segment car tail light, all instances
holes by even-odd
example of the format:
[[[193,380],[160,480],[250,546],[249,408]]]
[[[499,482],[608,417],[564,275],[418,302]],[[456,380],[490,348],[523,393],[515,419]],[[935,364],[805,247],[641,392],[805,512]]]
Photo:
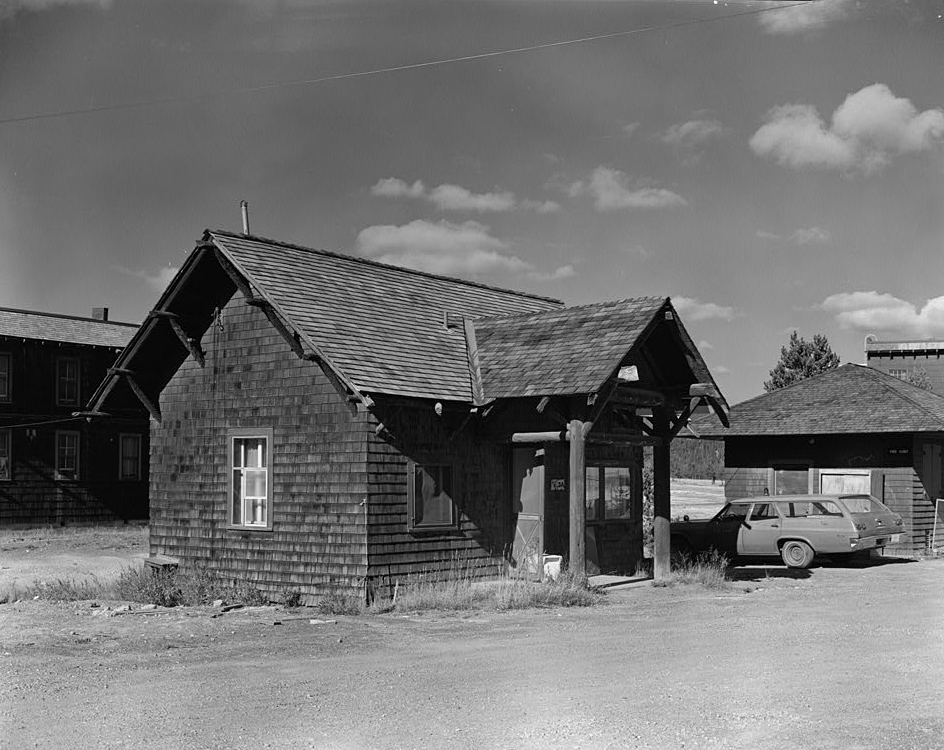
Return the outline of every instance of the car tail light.
[[[855,529],[859,531],[864,531],[868,527],[864,524],[860,523],[856,523],[855,525]]]
[[[850,546],[852,547],[856,547],[859,543],[860,542],[859,538],[855,537],[851,537],[849,538]]]

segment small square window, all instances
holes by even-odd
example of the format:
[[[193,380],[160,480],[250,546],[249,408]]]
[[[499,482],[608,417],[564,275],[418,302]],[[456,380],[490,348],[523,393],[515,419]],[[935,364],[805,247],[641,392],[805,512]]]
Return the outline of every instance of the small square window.
[[[60,480],[79,480],[79,456],[80,434],[74,431],[56,431],[56,478]]]
[[[229,440],[230,470],[230,523],[236,527],[267,530],[272,528],[271,456],[272,446],[272,429],[264,429],[238,434],[231,434]]]
[[[452,466],[434,464],[421,466],[411,461],[408,470],[408,496],[409,530],[418,530],[453,529],[457,528],[455,503],[452,498]]]
[[[57,359],[57,375],[56,404],[61,405],[77,405],[79,401],[79,361],[75,358],[63,358]]]
[[[12,364],[11,355],[6,352],[0,352],[0,402],[9,402],[11,399],[11,372]]]
[[[12,478],[11,442],[11,429],[0,429],[0,481],[9,480]]]
[[[141,450],[142,440],[141,435],[122,433],[119,437],[119,479],[129,481],[141,479]]]

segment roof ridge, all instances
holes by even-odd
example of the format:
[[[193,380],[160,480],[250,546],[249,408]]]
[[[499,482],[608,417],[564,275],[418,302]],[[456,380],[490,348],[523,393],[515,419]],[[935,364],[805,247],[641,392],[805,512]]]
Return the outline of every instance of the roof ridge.
[[[528,317],[540,315],[567,313],[596,307],[596,308],[628,302],[652,301],[654,303],[662,304],[671,299],[667,296],[648,295],[639,297],[631,297],[577,305],[565,305],[559,308],[526,312],[481,316],[476,320],[489,320]]]
[[[518,290],[495,286],[473,281],[381,262],[340,252],[314,248],[252,234],[248,235],[219,229],[215,230],[206,229],[206,233],[235,239],[250,240],[316,254],[327,256],[358,263],[460,284],[472,287],[495,291],[552,303],[563,306],[563,301],[559,299]]]
[[[105,320],[101,320],[96,318],[41,311],[21,309],[5,307],[0,307],[0,312],[8,312],[32,315],[37,315],[47,317],[108,325],[137,328],[138,324],[117,321]]]

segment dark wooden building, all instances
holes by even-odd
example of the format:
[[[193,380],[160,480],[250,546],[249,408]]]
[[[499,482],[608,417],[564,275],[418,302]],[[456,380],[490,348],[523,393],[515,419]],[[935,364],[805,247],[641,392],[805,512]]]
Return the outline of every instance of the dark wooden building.
[[[944,341],[932,340],[879,340],[872,336],[867,336],[865,342],[866,365],[874,368],[900,379],[907,379],[922,370],[927,374],[932,390],[939,395],[944,395]]]
[[[460,567],[484,576],[509,568],[540,574],[544,553],[559,554],[591,570],[633,570],[642,553],[641,445],[655,443],[665,466],[657,471],[658,561],[668,566],[668,445],[698,403],[709,402],[722,413],[726,406],[668,298],[646,298],[567,308],[558,301],[244,235],[207,231],[93,398],[92,408],[109,412],[143,402],[152,413],[150,553],[251,581],[272,594],[296,590],[309,602],[338,586],[387,585],[421,572],[446,576]]]
[[[942,496],[942,451],[944,447],[944,398],[869,367],[848,364],[731,407],[729,429],[695,426],[701,436],[723,435],[725,447],[725,492],[727,499],[764,494],[869,492],[902,516],[906,525],[903,540],[889,550],[907,554],[925,551],[932,545],[936,500]]]
[[[0,307],[0,526],[147,519],[148,414],[139,404],[131,404],[106,423],[73,416],[80,412],[138,326],[107,321],[107,308],[95,309],[93,318],[81,318]]]

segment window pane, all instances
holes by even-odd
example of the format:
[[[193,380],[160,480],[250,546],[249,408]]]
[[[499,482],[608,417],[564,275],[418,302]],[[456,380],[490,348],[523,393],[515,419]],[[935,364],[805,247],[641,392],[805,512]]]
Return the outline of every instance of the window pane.
[[[234,468],[232,480],[233,493],[232,502],[232,523],[237,524],[242,524],[242,471]]]
[[[826,494],[868,494],[871,490],[871,478],[870,474],[854,473],[821,473],[821,493]]]
[[[808,473],[808,468],[803,468],[791,468],[775,469],[774,474],[774,479],[775,493],[778,495],[809,494]]]
[[[61,403],[76,403],[78,399],[78,364],[76,360],[66,359],[59,359],[58,365],[57,400]]]
[[[453,506],[451,495],[451,468],[443,466],[432,466],[424,468],[417,466],[414,476],[414,526],[448,526],[454,524]]]
[[[11,479],[10,456],[11,451],[10,430],[0,430],[0,479]]]
[[[263,467],[264,463],[263,459],[264,453],[264,440],[254,438],[245,441],[245,461],[244,466],[249,467]]]
[[[77,478],[78,460],[78,435],[73,433],[57,433],[57,474],[62,478],[69,479],[73,479]]]
[[[587,467],[585,474],[585,484],[586,520],[597,520],[599,516],[598,511],[599,507],[600,489],[600,469],[597,467]]]
[[[629,518],[631,514],[631,477],[630,470],[625,467],[605,467],[604,472],[605,484],[604,488],[605,518]]]
[[[245,492],[247,497],[260,497],[264,498],[266,495],[266,474],[265,470],[257,470],[245,469]]]
[[[11,359],[9,354],[4,353],[0,355],[0,400],[9,400],[10,396],[10,375]]]

